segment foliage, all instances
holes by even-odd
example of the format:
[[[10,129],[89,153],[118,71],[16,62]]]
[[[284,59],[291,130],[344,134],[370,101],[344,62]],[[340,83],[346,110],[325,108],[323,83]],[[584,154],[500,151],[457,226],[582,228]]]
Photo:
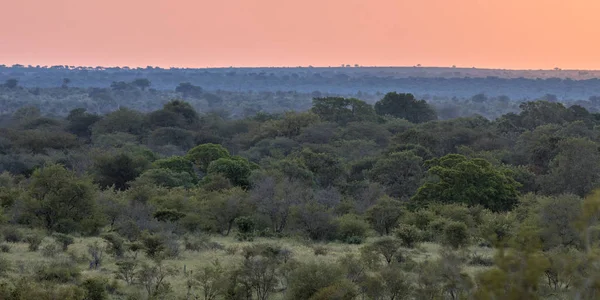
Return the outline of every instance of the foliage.
[[[422,205],[429,202],[454,203],[464,203],[468,205],[480,205],[493,211],[505,211],[511,209],[517,202],[517,193],[518,183],[506,171],[497,169],[488,162],[481,159],[469,159],[460,155],[453,154],[428,161],[430,168],[428,173],[432,178],[419,188],[412,201]]]

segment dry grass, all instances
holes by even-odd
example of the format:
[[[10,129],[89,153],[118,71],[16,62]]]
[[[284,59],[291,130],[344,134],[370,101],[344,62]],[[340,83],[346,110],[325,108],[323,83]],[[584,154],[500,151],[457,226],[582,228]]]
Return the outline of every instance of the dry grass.
[[[251,242],[239,242],[233,237],[212,236],[211,240],[223,246],[223,250],[207,250],[198,252],[182,250],[178,258],[165,260],[164,263],[178,269],[180,274],[170,280],[173,288],[178,296],[183,296],[186,291],[186,281],[183,275],[183,270],[192,271],[208,265],[217,260],[224,266],[232,266],[241,262],[243,258],[241,254],[242,249],[246,246],[259,243],[275,244],[292,251],[293,258],[301,262],[334,262],[348,254],[358,254],[362,245],[350,245],[338,243],[314,244],[295,239],[274,239],[258,238]],[[70,245],[66,253],[62,253],[58,255],[65,255],[77,261],[81,270],[83,278],[98,276],[103,276],[112,279],[117,268],[115,258],[105,252],[102,267],[98,270],[90,270],[88,265],[90,257],[88,253],[88,246],[96,242],[103,244],[102,238],[76,238],[74,244]],[[29,273],[39,264],[50,262],[53,258],[44,257],[41,250],[46,245],[53,242],[53,238],[47,237],[37,252],[30,252],[26,243],[11,244],[11,251],[2,255],[13,263],[13,269],[10,276],[18,276]],[[405,249],[409,257],[418,262],[440,258],[441,245],[431,243],[423,243],[412,249]],[[493,257],[494,249],[472,247],[464,251],[484,257]],[[473,275],[486,268],[479,266],[466,266],[466,270]],[[315,255],[314,246],[326,247],[326,255]],[[141,252],[138,257],[141,261],[151,263]],[[375,239],[368,239],[366,243],[371,242]],[[280,294],[273,298],[281,298]],[[121,285],[125,287],[125,282]]]

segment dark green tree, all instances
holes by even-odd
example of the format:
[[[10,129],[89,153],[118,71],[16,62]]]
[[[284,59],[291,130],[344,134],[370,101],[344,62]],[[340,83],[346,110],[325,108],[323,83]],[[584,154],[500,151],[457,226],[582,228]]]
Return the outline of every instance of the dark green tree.
[[[313,105],[312,112],[320,116],[322,120],[344,124],[349,122],[368,121],[374,120],[376,116],[372,106],[363,101],[354,98],[332,97],[325,98],[317,98],[313,99]]]
[[[195,147],[188,151],[186,158],[191,161],[202,171],[206,172],[211,162],[223,158],[229,158],[230,155],[227,149],[222,146],[218,144],[207,143]]]
[[[28,212],[34,216],[35,220],[47,230],[60,232],[93,231],[93,227],[98,224],[97,209],[95,202],[95,198],[96,188],[88,178],[79,178],[75,173],[70,171],[59,165],[54,164],[50,164],[34,172],[29,185],[29,196],[32,198],[28,202],[27,208]]]
[[[502,168],[496,168],[483,159],[469,159],[459,154],[451,154],[443,157],[434,159],[427,162],[430,179],[418,189],[417,194],[411,199],[415,205],[424,205],[431,202],[448,203],[464,203],[471,206],[480,205],[493,211],[506,211],[514,207],[518,201],[518,190],[519,184],[511,177],[510,172]]]
[[[383,99],[375,103],[375,110],[378,115],[390,115],[398,118],[402,118],[414,123],[421,123],[438,119],[435,110],[424,100],[416,100],[412,94],[408,94],[392,92],[385,95]]]

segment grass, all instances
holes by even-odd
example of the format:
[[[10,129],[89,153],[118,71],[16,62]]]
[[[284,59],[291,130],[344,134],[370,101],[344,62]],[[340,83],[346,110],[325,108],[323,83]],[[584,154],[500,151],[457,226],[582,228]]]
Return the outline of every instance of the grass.
[[[364,245],[351,245],[339,243],[312,244],[296,239],[287,238],[279,239],[256,238],[253,242],[239,242],[232,236],[227,237],[213,236],[211,240],[220,244],[225,248],[221,250],[207,250],[198,252],[182,250],[178,258],[165,260],[164,263],[179,270],[179,274],[169,279],[177,296],[184,296],[186,292],[186,282],[183,271],[194,271],[217,260],[224,266],[234,266],[243,260],[241,253],[243,247],[259,243],[266,243],[275,244],[291,250],[293,258],[301,262],[334,262],[348,254],[359,254],[360,248]],[[65,255],[75,260],[82,271],[82,278],[96,277],[101,276],[112,279],[117,268],[115,258],[104,252],[102,266],[97,270],[91,270],[89,266],[90,256],[88,252],[88,246],[96,242],[104,243],[101,238],[75,238],[74,244],[70,245],[67,252],[58,254]],[[0,253],[0,255],[12,262],[12,269],[8,277],[15,277],[28,274],[38,265],[49,262],[56,258],[43,257],[42,250],[47,244],[55,242],[51,237],[46,237],[38,251],[30,253],[27,243],[12,243],[10,253]],[[423,243],[412,249],[405,249],[410,258],[418,262],[440,258],[441,245],[431,243]],[[464,251],[484,257],[493,257],[494,253],[493,249],[472,246]],[[465,269],[469,274],[473,275],[486,268],[482,266],[472,266],[466,265]],[[317,245],[327,249],[326,255],[315,255],[313,247]],[[138,258],[141,262],[151,262],[143,253],[139,253]],[[369,238],[365,244],[372,242],[375,238]],[[125,282],[120,283],[127,290],[132,289],[125,286]],[[278,294],[274,299],[283,297]],[[235,250],[235,255],[231,253]]]

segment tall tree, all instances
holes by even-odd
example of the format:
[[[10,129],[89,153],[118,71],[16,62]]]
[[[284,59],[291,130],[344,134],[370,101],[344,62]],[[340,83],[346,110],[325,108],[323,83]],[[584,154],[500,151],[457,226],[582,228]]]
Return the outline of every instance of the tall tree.
[[[434,109],[424,100],[416,100],[414,95],[401,93],[392,92],[385,95],[383,99],[375,103],[375,110],[378,115],[390,115],[398,118],[402,118],[414,123],[421,123],[437,119],[437,115]]]
[[[427,162],[429,167],[428,174],[431,179],[421,186],[412,200],[417,204],[423,204],[432,202],[447,203],[464,203],[470,205],[481,205],[493,211],[505,211],[514,207],[518,201],[518,190],[519,184],[510,176],[510,172],[504,169],[496,168],[484,159],[469,159],[459,154],[451,154],[443,157],[434,159]]]

